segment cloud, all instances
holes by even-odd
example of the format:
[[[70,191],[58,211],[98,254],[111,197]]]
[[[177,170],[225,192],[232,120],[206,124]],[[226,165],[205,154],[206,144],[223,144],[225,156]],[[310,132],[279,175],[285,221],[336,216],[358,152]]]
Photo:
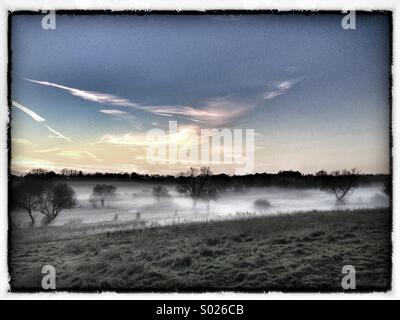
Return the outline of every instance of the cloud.
[[[28,108],[14,101],[13,100],[12,105],[31,116],[34,120],[40,122],[44,122],[45,120],[44,118],[40,116],[36,113]],[[43,124],[46,128],[55,134],[56,134],[57,137],[64,139],[70,142],[72,142],[72,140],[71,140],[59,132],[53,129],[47,125],[45,124]]]
[[[44,124],[48,129],[49,130],[55,134],[60,138],[64,139],[72,143],[73,141],[65,136],[59,132],[55,130],[48,126],[49,125]]]
[[[40,116],[36,113],[28,108],[20,104],[15,101],[12,101],[12,105],[16,107],[30,116],[36,121],[38,122],[42,122],[46,120]]]
[[[211,126],[220,126],[229,123],[255,108],[262,100],[269,100],[284,94],[301,80],[302,78],[291,80],[286,80],[274,83],[272,87],[260,97],[248,99],[247,101],[239,101],[232,96],[215,98],[203,101],[197,107],[184,105],[179,106],[159,105],[142,105],[131,100],[114,95],[93,91],[88,91],[65,86],[50,82],[27,79],[26,80],[32,82],[61,89],[73,95],[81,98],[85,100],[113,106],[133,108],[145,112],[167,117],[182,117],[189,121],[205,123]],[[114,116],[119,116],[127,113],[123,111],[114,109],[101,109],[100,112]]]
[[[47,86],[58,88],[68,92],[73,95],[81,98],[88,101],[97,102],[103,104],[108,104],[120,106],[131,107],[135,108],[139,106],[135,103],[127,99],[119,97],[115,95],[98,92],[82,90],[46,81],[41,81],[25,78],[25,80],[35,83]]]
[[[97,157],[92,153],[86,150],[74,150],[72,151],[62,151],[56,154],[58,155],[71,158],[80,158],[82,153],[83,152],[92,158],[98,161],[103,161]],[[19,109],[28,114],[35,120],[39,122],[45,121],[45,119],[40,116],[36,113],[29,109],[30,108],[25,107],[17,102],[13,101],[12,104]],[[72,143],[73,141],[69,138],[64,135],[60,132],[48,126],[47,124],[43,123],[44,126],[50,131],[55,134],[55,136],[51,135],[47,136],[50,138],[54,138],[63,139],[67,141]],[[36,152],[41,153],[45,153],[58,151],[62,150],[59,148],[52,148],[50,149],[36,150]],[[13,142],[21,144],[33,144],[29,140],[21,139],[13,139]],[[125,112],[121,111],[118,113],[119,110],[101,110],[104,111],[111,111],[116,112],[119,114]]]
[[[12,142],[16,144],[25,145],[32,145],[32,142],[30,140],[26,139],[19,138],[16,138],[12,139]]]
[[[240,102],[235,100],[231,97],[219,97],[206,100],[197,108],[189,106],[153,106],[143,107],[148,111],[160,115],[169,117],[176,116],[184,117],[187,120],[199,123],[207,124],[210,126],[220,126],[228,123],[255,107],[255,101]]]
[[[73,95],[81,98],[85,100],[99,103],[122,107],[127,107],[158,115],[167,117],[180,116],[185,118],[191,121],[198,122],[202,121],[211,125],[219,125],[231,120],[249,109],[249,106],[241,105],[233,100],[225,98],[218,98],[205,101],[202,106],[198,107],[187,106],[143,105],[115,95],[92,91],[81,90],[45,81],[34,80],[25,78],[27,81],[64,90]],[[100,112],[111,115],[121,115],[123,111],[112,109],[102,109]]]
[[[28,108],[18,103],[19,102],[12,101],[12,105],[31,116],[34,120],[39,122],[43,122],[46,120],[40,116],[36,113]],[[79,158],[82,152],[95,159],[98,161],[103,161],[97,157],[93,154],[85,150],[80,151],[62,151],[57,154],[63,156],[74,158]],[[51,135],[47,136],[52,139],[53,137],[66,140],[67,141],[73,143],[73,141],[58,131],[43,123],[44,126],[50,131],[55,134],[55,136]],[[23,144],[27,145],[28,144],[33,144],[29,140],[16,138],[16,139],[11,140],[15,143]],[[53,148],[49,149],[38,150],[35,152],[42,153],[47,153],[51,152],[60,151],[60,148]],[[105,111],[113,111],[114,114],[120,110],[102,110]],[[124,113],[122,110],[119,114]],[[28,80],[31,81],[33,80]]]
[[[99,111],[99,112],[113,116],[126,115],[127,113],[127,112],[119,110],[111,109],[102,109],[100,110]]]
[[[82,158],[82,150],[64,150],[56,154],[63,157],[74,159],[77,159]]]
[[[279,82],[276,82],[273,87],[272,90],[265,92],[264,97],[265,100],[269,100],[284,94],[301,80],[303,79],[301,78],[293,80],[287,80]]]
[[[148,146],[149,144],[150,143],[146,141],[146,136],[144,133],[128,132],[129,133],[121,134],[106,134],[102,136],[99,140],[99,142],[103,143],[119,145],[143,146]]]
[[[150,139],[147,135],[147,133],[139,132],[130,132],[123,134],[107,134],[101,137],[99,140],[100,143],[104,143],[118,145],[126,145],[138,147],[142,147],[157,146],[165,145],[169,143],[174,143],[178,145],[184,144],[190,141],[194,135],[199,134],[200,128],[195,125],[182,125],[178,127],[178,132],[170,133],[166,131],[155,139],[153,138]]]
[[[40,150],[36,150],[35,152],[42,153],[48,153],[52,152],[59,151],[62,149],[55,147],[57,148],[44,149]]]
[[[26,172],[31,170],[35,168],[45,168],[49,170],[54,170],[55,166],[54,162],[49,161],[40,159],[36,159],[26,158],[20,157],[22,158],[13,158],[11,164],[12,170],[19,172]]]
[[[98,161],[102,161],[101,159],[96,156],[92,153],[86,150],[83,150],[84,152],[85,153],[89,156]]]
[[[218,113],[207,111],[209,110],[202,110],[187,106],[154,106],[150,107],[144,107],[144,109],[149,111],[153,113],[167,115],[178,115],[196,117],[200,117],[215,118],[219,116]]]

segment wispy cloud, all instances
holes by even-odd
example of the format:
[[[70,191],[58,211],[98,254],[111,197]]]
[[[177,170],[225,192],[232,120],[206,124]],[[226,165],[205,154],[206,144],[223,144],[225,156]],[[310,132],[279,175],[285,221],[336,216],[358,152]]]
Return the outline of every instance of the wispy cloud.
[[[30,116],[36,121],[41,122],[45,121],[45,119],[40,116],[36,113],[28,108],[22,105],[15,101],[12,101],[12,105],[24,112]]]
[[[55,134],[59,137],[66,140],[67,141],[71,142],[72,143],[73,141],[65,136],[59,132],[53,129],[47,125],[45,123],[45,125],[48,129],[49,130]]]
[[[33,111],[26,107],[18,103],[19,102],[12,101],[12,105],[31,116],[34,120],[40,122],[44,122],[45,119]],[[89,156],[97,160],[98,162],[102,160],[97,157],[88,151],[84,150],[82,151],[61,151],[58,155],[68,156],[76,158],[79,154],[83,152]],[[65,140],[73,144],[73,141],[58,131],[43,123],[46,128],[56,136],[49,135],[49,137],[54,137]],[[59,148],[52,148],[50,149],[38,150],[35,152],[41,153],[45,153],[58,151],[62,150]],[[13,141],[18,142],[16,143],[21,143],[23,139],[14,139]],[[117,109],[113,111],[118,111]],[[23,141],[25,142],[29,140]]]
[[[241,105],[231,99],[223,98],[212,99],[207,101],[198,107],[188,106],[176,106],[154,105],[142,105],[133,101],[115,95],[92,91],[88,91],[61,85],[46,81],[41,81],[25,78],[27,81],[64,90],[73,95],[88,101],[96,102],[102,104],[123,107],[127,107],[162,116],[170,117],[177,116],[183,117],[190,121],[199,122],[203,121],[212,125],[219,125],[231,120],[250,108],[248,106]],[[112,109],[102,109],[100,112],[111,115],[121,115],[124,111]]]
[[[200,128],[195,125],[181,125],[177,132],[169,134],[161,135],[156,139],[149,139],[146,133],[142,132],[130,132],[123,134],[107,134],[101,137],[99,140],[100,143],[104,143],[118,145],[124,145],[136,147],[143,147],[164,145],[168,143],[174,143],[178,145],[184,144],[188,142],[196,135],[200,132]]]
[[[83,150],[84,152],[85,153],[89,156],[98,161],[103,161],[95,155],[90,152],[86,150]]]
[[[17,144],[24,145],[32,145],[32,142],[30,140],[26,139],[19,138],[16,138],[12,139],[12,142]]]
[[[176,106],[162,105],[144,105],[116,95],[93,91],[82,90],[46,81],[41,81],[30,79],[25,79],[31,82],[64,90],[73,95],[81,98],[85,100],[107,105],[132,108],[161,116],[170,117],[182,117],[189,121],[206,123],[211,126],[218,126],[229,123],[255,108],[262,100],[269,100],[284,94],[301,80],[301,78],[291,80],[286,80],[274,83],[269,90],[257,98],[248,99],[248,101],[240,102],[232,96],[209,99],[204,101],[197,106],[180,105]],[[124,111],[113,109],[101,109],[100,112],[114,116],[120,116],[127,113]]]
[[[57,147],[55,148],[51,148],[47,149],[37,150],[34,152],[43,153],[49,153],[58,151],[62,150],[61,149]]]
[[[60,156],[73,159],[77,159],[82,158],[82,150],[63,150],[56,155]]]
[[[225,101],[216,106],[214,102],[210,100],[205,103],[205,105],[200,108],[196,108],[188,106],[158,106],[146,107],[146,110],[152,113],[163,116],[170,117],[176,116],[185,118],[187,120],[195,122],[208,124],[213,126],[217,125],[221,125],[230,121],[238,116],[238,114],[248,110],[249,106],[242,106],[233,101]]]
[[[303,78],[298,78],[300,79],[290,80],[286,80],[274,83],[273,87],[272,89],[265,92],[264,97],[265,100],[269,100],[284,94],[301,80]]]
[[[118,145],[142,146],[148,146],[149,144],[150,143],[146,141],[146,135],[143,133],[131,132],[127,132],[129,133],[121,134],[106,134],[102,136],[99,140],[100,143],[104,143]]]
[[[21,172],[26,172],[31,170],[34,168],[45,168],[50,170],[54,170],[55,166],[54,162],[40,159],[34,159],[28,158],[30,159],[19,157],[21,158],[14,158],[12,161],[12,166],[14,171]]]
[[[46,120],[45,119],[33,111],[26,107],[18,103],[19,102],[12,101],[12,105],[31,116],[34,120],[39,122],[43,122]],[[70,142],[72,142],[71,140],[59,132],[53,129],[47,125],[45,124],[43,124],[45,127],[53,133],[56,134],[57,137],[62,138]]]
[[[135,108],[138,107],[136,103],[132,102],[129,100],[115,95],[98,92],[92,91],[82,90],[75,88],[69,87],[46,81],[41,81],[25,78],[25,80],[35,83],[47,86],[58,88],[66,91],[73,95],[81,98],[85,100],[99,103],[120,106],[131,107]]]
[[[126,115],[127,113],[127,112],[119,110],[111,109],[103,109],[99,110],[99,112],[109,115],[114,116]]]

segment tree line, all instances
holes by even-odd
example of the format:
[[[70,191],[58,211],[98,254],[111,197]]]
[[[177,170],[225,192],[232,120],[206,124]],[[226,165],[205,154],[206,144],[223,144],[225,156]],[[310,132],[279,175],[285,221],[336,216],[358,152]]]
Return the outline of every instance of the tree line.
[[[324,185],[325,181],[330,179],[331,176],[336,176],[338,171],[328,172],[324,170],[320,170],[312,174],[304,174],[298,171],[286,170],[275,173],[258,173],[240,176],[223,174],[211,174],[207,179],[215,184],[226,185],[234,189],[239,189],[243,187],[263,187],[272,186],[301,188],[320,187]],[[76,180],[117,180],[156,183],[164,183],[162,184],[176,183],[185,179],[190,179],[190,174],[184,173],[179,173],[175,175],[143,174],[134,172],[130,173],[125,172],[117,173],[104,173],[100,172],[92,173],[85,173],[79,170],[64,168],[59,173],[42,169],[35,169],[22,176],[11,175],[11,180],[17,180],[23,177],[33,177],[46,178],[55,180],[59,179]],[[364,174],[360,172],[355,173],[360,184],[365,184],[384,181],[390,179],[389,175],[379,174]]]
[[[313,181],[314,184],[307,184],[308,188],[317,186],[322,190],[333,195],[338,202],[342,202],[363,180],[374,181],[378,178],[383,179],[379,176],[363,175],[356,169],[336,171],[329,173],[323,170],[319,171],[314,175],[303,175],[297,171],[282,171],[274,175],[260,174],[241,176],[214,175],[209,167],[191,168],[187,172],[182,172],[170,181],[167,176],[163,176],[162,182],[174,182],[176,186],[176,191],[192,200],[194,210],[196,210],[198,201],[203,201],[208,212],[212,201],[216,201],[225,191],[244,192],[248,186],[269,186],[269,185],[289,187],[298,186],[299,181]],[[48,171],[36,169],[22,177],[14,177],[11,182],[11,207],[25,209],[31,220],[33,226],[35,221],[32,211],[37,211],[44,215],[43,223],[47,224],[54,220],[62,210],[72,208],[77,204],[75,192],[68,184],[55,178],[71,178],[80,177],[72,171],[63,170],[59,175],[54,175]],[[96,184],[93,188],[89,201],[93,208],[104,207],[106,199],[114,196],[116,191],[117,187],[111,184]],[[152,188],[152,193],[157,203],[171,197],[164,184],[159,184]],[[392,184],[386,175],[383,191],[390,197],[392,192]],[[158,182],[159,177],[153,177],[148,182]],[[84,177],[93,177],[87,175]]]

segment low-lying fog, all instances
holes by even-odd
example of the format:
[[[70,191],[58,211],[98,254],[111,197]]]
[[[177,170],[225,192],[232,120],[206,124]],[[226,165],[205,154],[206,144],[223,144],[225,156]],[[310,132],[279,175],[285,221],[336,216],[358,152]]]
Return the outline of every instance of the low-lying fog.
[[[250,188],[240,192],[231,191],[223,193],[217,201],[211,201],[208,211],[204,202],[199,200],[194,210],[192,200],[177,193],[173,185],[166,186],[171,198],[157,202],[152,193],[153,184],[137,184],[129,182],[108,183],[118,186],[114,197],[106,199],[104,209],[100,206],[93,209],[89,201],[95,182],[74,182],[69,184],[76,193],[78,204],[76,208],[62,211],[58,217],[53,221],[51,225],[61,225],[73,222],[82,223],[92,223],[116,221],[121,222],[140,218],[146,221],[162,224],[176,222],[182,222],[206,219],[218,219],[249,214],[263,214],[267,215],[281,213],[290,213],[301,211],[366,208],[389,207],[389,199],[382,191],[382,185],[364,186],[356,188],[346,199],[344,203],[338,204],[333,194],[326,193],[318,189],[295,189],[271,187],[265,188]],[[30,222],[25,211],[17,211],[13,217],[18,226],[22,226]],[[255,205],[255,200],[267,200],[271,206],[259,208]],[[41,217],[39,212],[36,217]]]

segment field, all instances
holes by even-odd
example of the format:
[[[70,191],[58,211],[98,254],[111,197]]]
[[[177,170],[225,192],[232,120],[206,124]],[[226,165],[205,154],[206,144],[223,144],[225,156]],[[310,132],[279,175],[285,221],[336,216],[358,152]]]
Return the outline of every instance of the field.
[[[47,227],[26,229],[20,228],[11,231],[9,249],[10,284],[13,291],[41,291],[42,266],[48,264],[57,268],[57,290],[100,291],[110,290],[125,291],[217,291],[221,290],[240,291],[341,291],[342,266],[351,264],[356,268],[357,291],[385,291],[391,288],[391,209],[362,209],[321,212],[317,211],[269,216],[250,217],[233,220],[183,224],[141,229],[112,230],[91,234],[86,231],[72,233],[69,227]],[[53,230],[59,237],[46,237],[46,229]]]
[[[152,188],[158,184],[100,180],[95,182],[85,181],[66,181],[76,193],[78,203],[76,207],[68,210],[63,210],[59,216],[52,222],[52,226],[60,226],[68,224],[94,224],[115,222],[116,218],[120,224],[137,219],[137,215],[139,211],[141,219],[145,220],[147,224],[169,224],[175,221],[185,222],[190,221],[220,219],[230,218],[242,213],[254,213],[260,215],[274,215],[280,213],[292,213],[296,211],[326,211],[339,209],[344,210],[388,207],[390,199],[382,191],[383,187],[381,183],[359,186],[351,193],[343,203],[337,203],[334,196],[317,188],[254,187],[238,192],[228,191],[223,193],[220,198],[215,201],[211,201],[209,212],[203,202],[199,201],[195,212],[193,208],[193,204],[191,199],[176,192],[176,184],[167,185],[170,198],[157,202],[152,194]],[[112,184],[117,187],[115,196],[106,199],[105,207],[92,208],[89,201],[93,187],[98,183]],[[10,213],[10,221],[15,228],[29,227],[30,221],[26,211],[21,208]],[[257,200],[266,200],[272,205],[266,208],[259,208],[254,205]],[[40,226],[44,215],[34,210],[33,215],[36,221],[36,226]]]

